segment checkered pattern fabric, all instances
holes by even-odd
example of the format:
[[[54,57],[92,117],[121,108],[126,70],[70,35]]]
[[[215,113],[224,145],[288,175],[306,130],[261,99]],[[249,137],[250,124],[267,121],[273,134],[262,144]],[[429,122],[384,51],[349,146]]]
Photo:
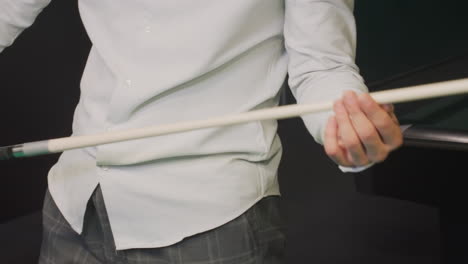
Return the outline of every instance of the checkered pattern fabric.
[[[62,264],[66,263],[75,264],[101,264],[105,263],[120,264],[173,264],[254,264],[258,263],[267,264],[281,263],[283,256],[285,239],[279,209],[279,197],[271,196],[263,199],[239,217],[218,228],[189,237],[178,243],[167,247],[144,249],[116,250],[101,191],[98,186],[90,199],[86,212],[83,232],[80,236],[70,226],[62,215],[48,192],[45,198],[43,212],[43,239],[39,264]]]

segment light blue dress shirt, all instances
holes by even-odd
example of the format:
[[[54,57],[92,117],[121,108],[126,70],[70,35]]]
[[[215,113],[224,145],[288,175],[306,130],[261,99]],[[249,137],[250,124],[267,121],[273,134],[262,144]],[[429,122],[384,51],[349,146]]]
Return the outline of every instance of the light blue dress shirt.
[[[287,74],[292,91],[299,103],[310,103],[337,98],[347,89],[363,92],[366,88],[354,62],[356,39],[352,0],[137,0],[79,0],[81,17],[93,44],[81,82],[81,97],[76,109],[73,122],[73,135],[83,135],[205,118],[276,106]],[[277,171],[281,156],[281,144],[277,134],[277,121],[262,121],[227,127],[213,128],[111,144],[64,152],[49,174],[49,187],[52,197],[74,230],[81,233],[86,204],[96,185],[101,185],[117,249],[160,247],[173,244],[188,236],[215,228],[237,217],[263,197],[279,194]],[[50,0],[0,0],[0,51],[12,43],[22,30],[32,24],[38,13],[48,4]],[[322,142],[324,125],[330,113],[303,116],[304,123],[317,142]]]

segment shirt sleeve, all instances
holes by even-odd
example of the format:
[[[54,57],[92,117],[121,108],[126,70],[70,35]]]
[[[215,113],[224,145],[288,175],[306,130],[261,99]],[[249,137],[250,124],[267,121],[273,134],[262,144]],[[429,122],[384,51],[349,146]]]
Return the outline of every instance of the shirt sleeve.
[[[285,26],[284,28],[285,44],[289,59],[288,71],[289,75],[289,86],[298,103],[304,104],[338,99],[345,90],[353,90],[357,92],[367,92],[367,89],[355,63],[356,37],[356,28],[353,12],[354,0],[286,0]],[[318,143],[323,144],[324,130],[327,119],[333,113],[329,111],[320,113],[306,115],[302,118],[308,130]]]
[[[21,32],[32,24],[37,16],[50,2],[50,0],[0,0],[0,53],[7,47],[11,45]]]

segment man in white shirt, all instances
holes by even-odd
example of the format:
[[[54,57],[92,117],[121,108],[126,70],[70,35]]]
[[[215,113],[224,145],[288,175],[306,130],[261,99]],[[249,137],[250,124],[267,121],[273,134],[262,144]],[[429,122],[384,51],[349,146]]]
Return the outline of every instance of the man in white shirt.
[[[326,153],[344,170],[358,170],[385,159],[388,153],[401,145],[402,135],[391,106],[379,105],[366,94],[366,88],[354,62],[356,36],[352,0],[206,0],[202,1],[176,0],[169,1],[79,0],[80,14],[93,45],[81,83],[81,98],[76,108],[73,123],[73,135],[83,135],[198,119],[277,106],[281,89],[288,73],[290,87],[299,104],[336,99],[334,111],[304,116],[303,120],[316,141],[324,144]],[[277,178],[277,170],[281,155],[281,143],[276,133],[277,121],[268,120],[227,127],[214,128],[98,146],[64,152],[49,173],[49,189],[44,204],[44,237],[40,263],[277,263],[281,259],[284,240],[278,209],[279,188]],[[31,25],[39,12],[48,4],[50,0],[0,0],[0,51],[10,45],[23,29]]]

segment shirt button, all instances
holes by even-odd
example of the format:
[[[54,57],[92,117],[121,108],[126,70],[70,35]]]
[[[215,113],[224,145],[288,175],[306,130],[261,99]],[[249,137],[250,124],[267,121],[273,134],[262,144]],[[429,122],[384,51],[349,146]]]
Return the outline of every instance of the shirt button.
[[[101,166],[101,169],[104,171],[108,171],[109,169],[109,168],[105,166]]]

